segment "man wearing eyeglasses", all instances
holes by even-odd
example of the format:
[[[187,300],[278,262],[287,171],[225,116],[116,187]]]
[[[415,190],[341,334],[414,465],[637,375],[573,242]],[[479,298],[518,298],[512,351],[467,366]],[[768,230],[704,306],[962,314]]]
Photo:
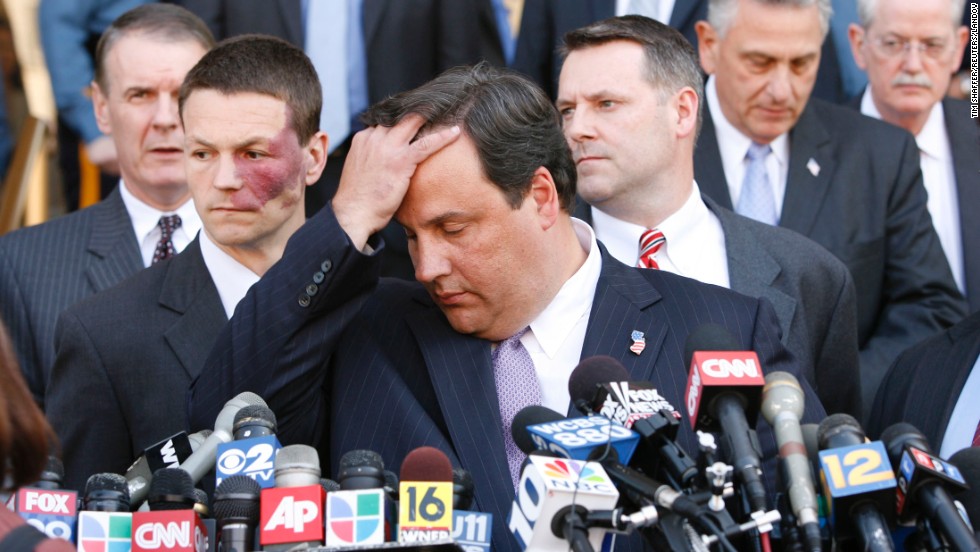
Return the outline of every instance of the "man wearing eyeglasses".
[[[695,155],[695,177],[704,192],[723,206],[751,218],[795,230],[825,247],[848,266],[856,287],[861,380],[865,417],[886,370],[901,351],[964,318],[967,307],[954,281],[929,216],[914,137],[907,132],[842,107],[810,98],[819,64],[822,43],[829,28],[830,0],[710,0],[707,19],[697,24],[702,68],[707,72],[705,121]]]
[[[970,118],[968,102],[944,97],[952,75],[960,65],[969,31],[961,24],[965,0],[857,0],[860,25],[851,25],[849,32],[853,54],[858,65],[868,73],[869,86],[853,105],[866,115],[880,119],[905,129],[915,135],[932,220],[958,288],[967,298],[971,313],[980,310],[980,219],[968,210],[980,204],[980,127]]]

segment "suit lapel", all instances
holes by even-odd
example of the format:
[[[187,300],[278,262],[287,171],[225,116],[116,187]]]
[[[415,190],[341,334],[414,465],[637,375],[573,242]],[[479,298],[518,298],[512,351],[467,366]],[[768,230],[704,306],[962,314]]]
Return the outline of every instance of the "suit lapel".
[[[196,238],[182,253],[168,262],[167,273],[160,290],[159,305],[182,315],[179,319],[163,333],[165,339],[191,380],[195,379],[206,360],[214,341],[227,319],[215,286],[201,255],[199,238]]]
[[[980,310],[980,218],[971,213],[972,207],[980,205],[980,158],[977,154],[977,148],[980,143],[980,133],[975,120],[967,117],[967,110],[959,104],[947,99],[943,103],[946,127],[952,152],[953,162],[960,213],[961,234],[965,273],[967,297],[971,313]]]
[[[706,107],[703,111],[703,119],[702,128],[695,152],[695,164],[696,180],[700,189],[721,206],[729,210],[733,209],[731,197],[721,158],[720,151],[710,112]]]
[[[473,476],[476,496],[491,500],[492,504],[480,504],[480,510],[497,513],[507,513],[513,498],[513,490],[504,448],[498,402],[490,355],[491,349],[488,341],[458,334],[447,322],[441,311],[434,306],[412,315],[408,321],[425,361],[449,435],[453,447],[460,462]]]
[[[728,265],[730,289],[751,297],[763,297],[769,300],[775,309],[782,328],[782,340],[785,345],[790,333],[791,325],[797,304],[797,300],[772,286],[782,271],[781,267],[764,248],[759,245],[750,229],[743,225],[744,221],[730,211],[721,209],[710,198],[702,197],[707,206],[718,218],[723,229]]]
[[[650,381],[668,329],[665,316],[656,316],[654,310],[647,308],[661,300],[661,295],[640,272],[613,259],[600,243],[603,266],[597,286],[581,356],[585,359],[599,354],[612,356],[621,362],[628,371],[633,381]],[[633,342],[631,335],[633,331],[644,332],[645,348],[638,356],[629,349]]]
[[[87,249],[95,258],[86,271],[86,276],[95,293],[101,291],[144,268],[141,254],[136,239],[130,218],[117,187],[105,200],[93,207],[93,228]]]
[[[937,443],[936,450],[940,450],[953,411],[980,352],[980,340],[975,339],[980,332],[980,314],[975,314],[962,323],[952,327],[949,331],[949,338],[952,343],[946,354],[934,359],[933,365],[939,367],[951,367],[955,369],[955,374],[950,390],[950,400],[945,401],[945,408],[941,411],[939,420],[933,424],[922,424],[929,428],[934,428],[936,435],[927,435],[931,443]],[[927,386],[935,385],[936,372],[932,370],[919,370],[922,376],[920,383]]]
[[[814,106],[818,100],[811,99],[795,126],[790,132],[790,153],[785,196],[780,219],[780,226],[792,229],[804,235],[812,235],[812,228],[829,189],[831,177],[835,171],[837,162],[832,149],[831,137],[824,127]]]

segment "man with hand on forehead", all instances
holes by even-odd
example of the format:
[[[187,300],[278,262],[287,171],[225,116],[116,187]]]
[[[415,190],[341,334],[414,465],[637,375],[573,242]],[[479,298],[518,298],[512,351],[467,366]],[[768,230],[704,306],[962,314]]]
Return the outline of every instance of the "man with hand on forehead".
[[[568,411],[568,376],[582,358],[609,354],[623,363],[633,380],[650,381],[671,404],[680,407],[687,379],[683,345],[689,334],[705,322],[725,325],[741,348],[757,351],[765,369],[795,372],[806,390],[807,420],[818,421],[825,413],[779,339],[778,323],[769,304],[675,275],[627,267],[607,254],[588,225],[570,216],[575,194],[575,168],[555,108],[538,86],[515,74],[482,66],[455,68],[417,89],[391,97],[368,110],[365,130],[355,136],[335,199],[292,237],[281,260],[251,289],[219,337],[211,357],[190,390],[191,429],[210,428],[222,403],[246,389],[264,397],[277,415],[282,443],[319,443],[335,470],[343,453],[356,449],[375,450],[390,465],[399,465],[408,453],[422,445],[436,446],[474,477],[476,509],[506,520],[524,455],[510,437],[513,417],[522,407],[537,403],[562,412]],[[405,228],[418,283],[377,278],[384,243],[376,235],[393,217]],[[505,523],[493,523],[493,550],[507,551],[519,548]],[[688,450],[695,450],[695,433],[684,423],[677,440]],[[776,447],[770,430],[762,431],[763,445],[772,457]],[[642,335],[646,346],[632,350],[636,335]]]
[[[65,312],[58,326],[58,355],[48,393],[48,415],[63,444],[67,486],[83,484],[92,473],[122,472],[146,447],[187,428],[185,400],[187,386],[203,367],[216,336],[246,291],[280,258],[288,238],[305,222],[304,199],[306,187],[316,182],[325,165],[327,137],[318,128],[321,94],[317,74],[302,51],[277,38],[248,35],[224,42],[205,56],[188,74],[179,92],[180,112],[185,131],[184,158],[191,192],[204,229],[184,252]]]

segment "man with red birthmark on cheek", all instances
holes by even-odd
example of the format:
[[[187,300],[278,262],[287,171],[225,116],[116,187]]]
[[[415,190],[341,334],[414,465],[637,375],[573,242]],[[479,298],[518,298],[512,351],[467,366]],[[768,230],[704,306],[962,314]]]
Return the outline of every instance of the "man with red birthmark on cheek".
[[[182,254],[163,262],[67,313],[62,321],[56,365],[73,374],[72,382],[88,396],[98,398],[71,412],[75,419],[56,428],[66,447],[66,472],[71,483],[83,483],[91,473],[122,472],[145,448],[187,428],[184,399],[188,385],[202,368],[217,335],[249,288],[282,256],[287,240],[305,222],[304,199],[306,187],[316,182],[325,166],[327,138],[319,129],[321,91],[316,72],[302,51],[276,38],[251,35],[226,41],[204,56],[185,77],[178,99],[185,137],[184,157],[191,194],[204,228]]]

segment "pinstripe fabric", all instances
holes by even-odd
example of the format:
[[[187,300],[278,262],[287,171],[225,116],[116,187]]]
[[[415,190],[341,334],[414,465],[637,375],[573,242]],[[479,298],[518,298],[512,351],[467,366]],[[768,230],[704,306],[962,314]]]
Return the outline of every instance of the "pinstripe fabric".
[[[226,321],[224,309],[201,254],[197,238],[181,254],[141,272],[110,289],[71,306],[60,318],[56,330],[57,353],[46,395],[46,413],[62,444],[66,487],[82,489],[89,475],[105,472],[122,473],[150,445],[186,428],[184,391],[203,366],[217,334]]]
[[[282,259],[248,294],[219,338],[207,366],[191,389],[190,416],[192,429],[209,427],[223,402],[240,391],[251,390],[265,397],[279,418],[282,443],[314,443],[322,436],[334,470],[342,453],[357,448],[375,449],[395,470],[407,453],[423,444],[437,447],[473,475],[477,509],[494,514],[493,545],[498,552],[517,549],[505,522],[513,496],[501,432],[501,423],[494,384],[489,342],[457,334],[418,284],[385,280],[372,290],[378,267],[378,256],[368,258],[351,251],[331,212],[326,208],[293,236]],[[688,373],[682,358],[685,338],[699,325],[711,321],[730,327],[739,343],[757,351],[765,368],[798,373],[794,361],[780,343],[778,325],[768,304],[719,288],[657,271],[637,270],[623,265],[603,252],[603,264],[583,349],[582,357],[608,353],[622,361],[635,380],[650,380],[671,403],[680,407]],[[298,297],[325,260],[331,264],[309,307],[300,307]],[[648,345],[639,357],[629,351],[631,330],[645,331]],[[807,421],[818,421],[824,414],[807,384]],[[694,436],[685,422],[678,440],[688,450],[694,450]],[[762,442],[772,457],[776,451],[770,431],[762,430]],[[322,408],[329,408],[329,420],[315,416]]]
[[[39,403],[43,400],[44,386],[54,361],[54,330],[58,315],[75,302],[107,288],[142,269],[142,260],[130,220],[118,190],[114,190],[105,200],[93,206],[38,226],[26,228],[0,237],[0,313],[12,336],[25,377],[34,396]]]

